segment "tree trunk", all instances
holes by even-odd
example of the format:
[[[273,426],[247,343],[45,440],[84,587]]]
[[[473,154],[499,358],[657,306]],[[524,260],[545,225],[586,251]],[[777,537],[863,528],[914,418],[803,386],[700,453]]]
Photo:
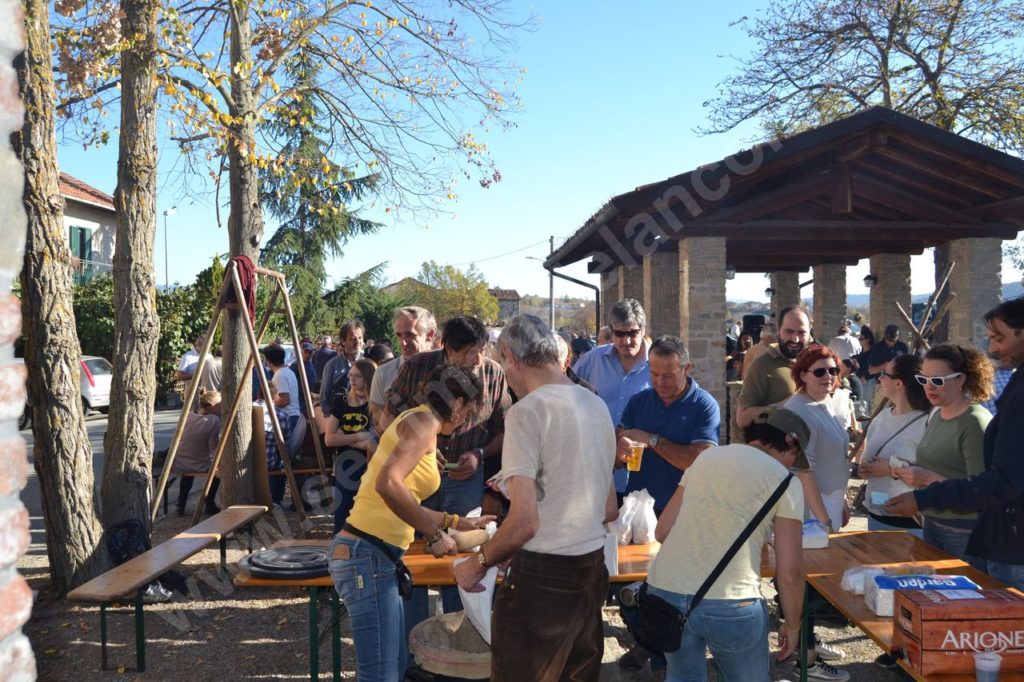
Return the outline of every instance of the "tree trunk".
[[[156,388],[156,363],[160,328],[155,295],[154,250],[156,223],[156,110],[154,70],[157,7],[154,0],[122,0],[124,38],[136,37],[131,48],[122,53],[121,99],[118,180],[113,199],[118,213],[113,270],[113,289],[115,308],[113,375],[108,428],[104,440],[105,454],[102,491],[103,520],[106,528],[130,520],[142,521],[148,532],[150,525],[151,458],[153,450],[153,416]]]
[[[23,316],[29,384],[32,397],[33,461],[40,482],[52,587],[61,594],[106,570],[110,564],[94,502],[93,454],[85,424],[79,386],[81,355],[73,311],[70,249],[62,222],[64,204],[60,192],[54,124],[55,91],[52,73],[47,3],[42,0],[25,0],[26,50],[19,63],[21,94],[26,110],[25,127],[11,139],[25,169],[24,205],[29,219],[24,264],[21,276]]]
[[[230,200],[231,209],[228,224],[230,255],[247,255],[254,263],[258,262],[259,245],[263,232],[262,212],[259,201],[257,168],[249,159],[250,153],[256,148],[255,133],[254,93],[245,70],[235,66],[251,60],[252,44],[252,31],[249,21],[249,2],[240,1],[231,4],[231,29],[232,99],[231,114],[238,123],[232,124],[228,145]],[[243,309],[229,310],[224,327],[222,388],[224,405],[231,405],[237,389],[243,394],[220,469],[222,502],[226,504],[250,502],[253,496],[252,473],[247,454],[251,444],[251,375],[243,374],[250,350],[242,316],[248,313]]]
[[[934,247],[934,276],[936,289],[941,285],[946,270],[950,261],[949,248],[947,244]],[[936,327],[930,340],[931,345],[948,342],[949,338],[949,326],[948,321],[949,317],[948,312]],[[933,309],[936,314],[945,303],[950,293],[950,286],[948,285],[937,299]]]

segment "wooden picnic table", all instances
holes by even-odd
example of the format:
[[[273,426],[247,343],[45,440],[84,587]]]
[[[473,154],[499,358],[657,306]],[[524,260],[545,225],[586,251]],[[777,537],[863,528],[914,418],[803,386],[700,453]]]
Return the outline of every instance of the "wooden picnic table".
[[[936,573],[964,575],[983,588],[992,589],[1007,588],[1005,584],[911,535],[904,531],[862,531],[831,534],[827,549],[803,551],[806,581],[815,592],[834,606],[886,652],[890,651],[894,626],[892,618],[880,617],[872,611],[863,597],[842,589],[841,583],[844,570],[859,565],[875,565],[882,566],[913,562],[927,563]],[[899,660],[899,666],[915,680],[930,682],[966,682],[975,680],[974,674],[947,674],[923,676],[913,671],[906,662]],[[1024,680],[1024,673],[1000,672],[1000,681]],[[800,634],[803,641],[807,636],[807,618],[814,606],[805,604],[804,623]],[[802,650],[806,651],[806,640],[802,642]]]
[[[319,615],[317,605],[321,589],[327,589],[331,595],[332,678],[336,682],[341,679],[340,660],[340,629],[341,605],[331,577],[327,575],[313,578],[294,579],[290,578],[275,579],[255,577],[245,571],[239,571],[232,580],[236,586],[269,588],[290,587],[306,589],[309,596],[310,651],[310,680],[317,681],[319,670]],[[452,569],[453,562],[461,557],[472,557],[470,552],[436,559],[426,551],[423,540],[417,540],[412,543],[403,560],[412,575],[414,586],[423,587],[438,587],[455,585]],[[652,543],[648,545],[619,546],[619,574],[609,577],[612,583],[629,583],[646,578],[650,563],[657,554],[660,544]],[[327,546],[330,541],[326,539],[285,539],[274,543],[273,548],[304,546]]]

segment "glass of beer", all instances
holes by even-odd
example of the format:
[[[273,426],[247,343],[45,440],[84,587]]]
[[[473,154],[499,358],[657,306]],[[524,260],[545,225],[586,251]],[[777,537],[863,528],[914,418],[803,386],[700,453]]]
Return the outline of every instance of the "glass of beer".
[[[626,461],[626,467],[628,471],[635,472],[639,471],[641,467],[643,453],[645,448],[644,444],[636,443],[631,447],[631,452]]]

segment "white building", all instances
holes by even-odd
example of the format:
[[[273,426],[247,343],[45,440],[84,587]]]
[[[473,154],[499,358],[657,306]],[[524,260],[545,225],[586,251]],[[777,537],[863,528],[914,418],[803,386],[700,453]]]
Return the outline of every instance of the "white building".
[[[111,272],[116,230],[116,214],[113,197],[62,171],[60,175],[60,192],[65,201],[64,224],[67,231],[75,270],[75,283],[83,283],[100,274]]]

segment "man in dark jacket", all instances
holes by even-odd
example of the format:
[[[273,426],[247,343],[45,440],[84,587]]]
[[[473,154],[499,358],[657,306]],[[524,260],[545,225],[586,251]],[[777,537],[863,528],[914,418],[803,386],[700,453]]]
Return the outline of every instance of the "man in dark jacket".
[[[885,507],[888,514],[910,516],[922,507],[962,512],[980,511],[978,522],[969,539],[966,554],[990,575],[1018,589],[1024,589],[1024,458],[1021,454],[1021,445],[1024,441],[1024,372],[1017,370],[997,401],[998,412],[986,429],[984,440],[985,472],[963,479],[951,479],[932,484],[925,488],[893,498]],[[1005,367],[1020,367],[1024,362],[1024,296],[1001,304],[984,315],[989,341],[989,353]]]

